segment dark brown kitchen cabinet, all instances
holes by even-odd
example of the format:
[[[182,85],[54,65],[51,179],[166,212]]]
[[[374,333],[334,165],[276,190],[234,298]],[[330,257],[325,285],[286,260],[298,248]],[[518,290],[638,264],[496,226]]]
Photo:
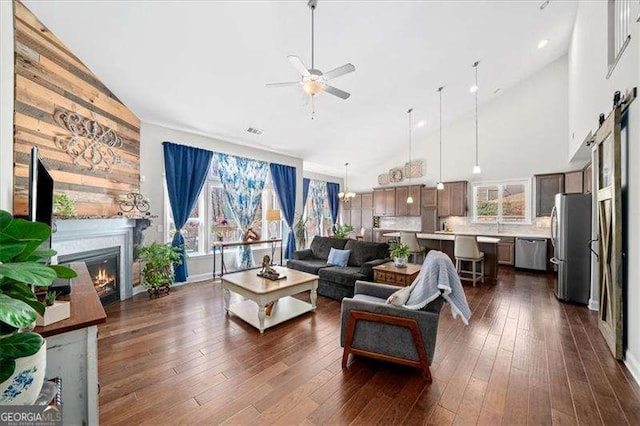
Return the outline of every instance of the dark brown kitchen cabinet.
[[[381,188],[379,189],[374,189],[373,195],[374,213],[375,216],[396,216],[396,188]]]
[[[422,188],[422,199],[421,201],[422,207],[431,208],[437,207],[437,189],[433,187],[428,188]]]
[[[434,233],[437,229],[438,216],[436,207],[423,207],[421,213],[421,233]]]
[[[536,185],[536,217],[550,216],[555,202],[555,194],[564,192],[564,173],[555,173],[553,174],[535,175]]]
[[[591,162],[585,166],[583,170],[583,193],[587,194],[592,192],[592,164]]]
[[[351,209],[361,209],[362,207],[362,195],[360,194],[356,194],[354,198],[352,198],[348,204],[350,204]]]
[[[579,170],[577,171],[569,172],[565,173],[565,193],[569,194],[578,193],[578,194],[583,193],[583,170]]]
[[[498,263],[502,265],[508,265],[512,266],[515,265],[515,239],[511,237],[504,237],[506,238],[501,238],[497,245],[497,249]]]
[[[361,193],[362,199],[362,208],[365,209],[373,209],[373,193],[363,193],[362,195]]]
[[[405,187],[396,187],[395,190],[396,197],[395,206],[395,216],[420,216],[421,196],[421,186],[407,186]],[[410,194],[413,199],[413,203],[407,203],[407,199]]]
[[[437,191],[437,208],[439,217],[454,216],[466,216],[467,212],[467,181],[459,181],[457,182],[450,182],[444,183],[444,189]]]

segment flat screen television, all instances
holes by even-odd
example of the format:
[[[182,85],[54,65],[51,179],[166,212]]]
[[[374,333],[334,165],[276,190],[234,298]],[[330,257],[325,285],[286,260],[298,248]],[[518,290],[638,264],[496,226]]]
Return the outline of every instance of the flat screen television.
[[[44,223],[51,227],[52,226],[53,206],[53,197],[54,181],[44,165],[38,157],[38,148],[34,146],[31,151],[31,156],[29,170],[29,183],[28,220]],[[43,248],[50,248],[51,244],[51,238],[43,244]]]

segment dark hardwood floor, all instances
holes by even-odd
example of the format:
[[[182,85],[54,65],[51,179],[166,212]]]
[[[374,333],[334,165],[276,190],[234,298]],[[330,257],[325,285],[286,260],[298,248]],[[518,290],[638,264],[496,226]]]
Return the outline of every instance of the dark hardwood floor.
[[[617,424],[640,425],[640,390],[624,365],[613,359],[598,331],[595,314],[583,307],[559,303],[552,294],[553,277],[501,270],[497,286],[464,287],[473,313],[470,327],[452,319],[449,306],[443,307],[432,368],[433,383],[425,383],[418,370],[357,358],[346,372],[342,370],[339,331],[340,303],[319,296],[317,311],[268,330],[263,335],[237,318],[224,314],[220,283],[205,282],[176,287],[169,295],[152,301],[144,294],[107,307],[108,321],[99,327],[100,423],[105,424],[371,424]]]

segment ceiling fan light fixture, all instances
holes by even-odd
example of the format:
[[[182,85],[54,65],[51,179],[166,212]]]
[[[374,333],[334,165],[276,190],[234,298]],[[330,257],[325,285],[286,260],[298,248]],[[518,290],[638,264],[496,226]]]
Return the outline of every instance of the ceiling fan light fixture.
[[[303,85],[303,91],[307,94],[313,96],[315,96],[323,92],[323,85],[319,82],[315,80],[307,80]]]

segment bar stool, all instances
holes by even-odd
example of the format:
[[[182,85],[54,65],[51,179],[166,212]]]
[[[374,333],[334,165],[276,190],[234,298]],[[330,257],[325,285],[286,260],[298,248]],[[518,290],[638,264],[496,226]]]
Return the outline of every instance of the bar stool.
[[[410,263],[422,263],[424,260],[424,255],[425,251],[419,244],[415,233],[411,232],[400,232],[400,240],[401,244],[405,244],[409,248],[410,256]],[[418,256],[420,258],[420,262],[417,261]]]
[[[461,280],[472,281],[474,288],[478,280],[484,283],[484,253],[479,251],[479,249],[476,236],[466,235],[455,235],[454,256],[456,260],[456,268]],[[471,270],[462,270],[462,262],[471,262],[472,266]],[[480,272],[477,272],[476,263],[480,263]],[[464,274],[470,274],[470,276],[464,276]]]

